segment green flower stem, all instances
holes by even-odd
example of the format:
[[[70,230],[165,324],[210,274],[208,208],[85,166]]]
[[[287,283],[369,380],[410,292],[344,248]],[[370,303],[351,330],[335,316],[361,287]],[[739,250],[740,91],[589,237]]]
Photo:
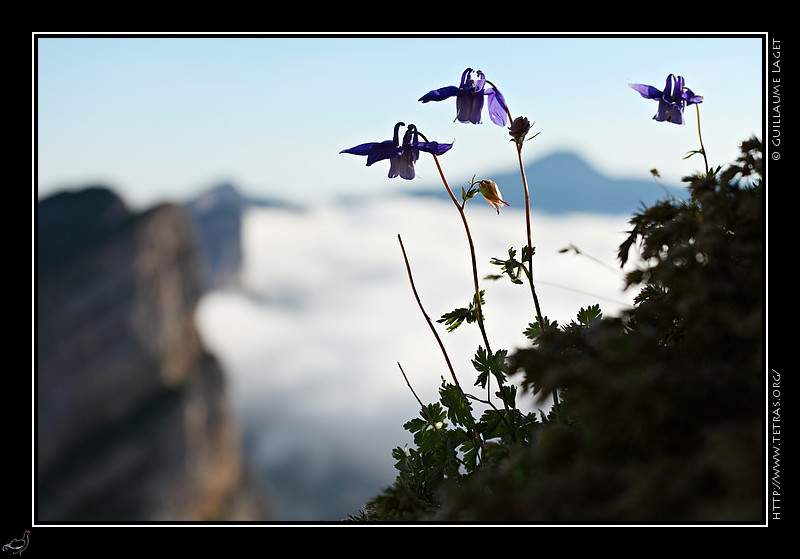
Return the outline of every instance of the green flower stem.
[[[709,171],[707,157],[705,148],[704,148],[701,131],[700,121],[699,104],[695,104],[696,109],[697,113],[698,129],[699,140],[702,154],[704,159],[705,165],[706,175]]]
[[[531,227],[530,196],[529,189],[522,156],[522,147],[523,139],[518,139],[514,138],[514,143],[516,147],[521,176],[524,190],[526,223],[527,243],[527,269],[523,266],[529,283],[538,321],[542,329],[544,328],[544,322],[539,301],[536,291],[532,273],[532,261],[533,251]],[[556,412],[556,416],[559,423],[561,418],[560,405],[557,390],[553,390],[554,407]],[[510,109],[506,106],[507,115],[510,123],[514,122]]]
[[[412,291],[419,307],[435,338],[442,352],[455,385],[466,399],[466,395],[460,385],[455,374],[452,364],[444,346],[429,316],[425,310],[422,304],[415,286],[408,258],[400,235],[398,233],[398,239],[402,250],[407,271]],[[485,450],[483,441],[473,422],[472,428],[485,457]]]
[[[482,308],[480,298],[480,292],[475,252],[473,240],[470,231],[464,208],[457,200],[452,191],[445,177],[437,156],[434,153],[433,157],[444,185],[451,199],[458,210],[462,220],[465,229],[470,250],[477,313],[476,317],[487,351],[491,354],[490,344],[484,326]]]
[[[526,220],[527,242],[527,257],[528,271],[527,275],[529,282],[532,296],[538,320],[540,324],[544,324],[540,305],[532,276],[532,258],[533,252],[531,226],[530,201],[530,196],[521,151],[522,146],[516,142],[518,158],[524,191],[525,201]]]
[[[442,352],[448,368],[455,385],[460,388],[461,388],[455,373],[451,362],[443,343],[430,318],[422,304],[415,286],[408,258],[400,235],[398,233],[398,238],[403,255],[410,283],[415,299],[439,346]]]
[[[430,415],[427,409],[421,400],[417,395],[407,377],[400,363],[398,362],[398,366],[408,386],[415,398],[418,402],[424,414],[435,431],[439,440],[441,441],[441,435],[438,428],[435,423],[433,419]]]
[[[476,260],[474,244],[470,231],[464,208],[465,204],[459,204],[446,179],[437,156],[432,154],[441,178],[446,189],[461,217],[465,230],[469,244],[475,293],[475,300],[477,311],[476,319],[485,344],[487,353],[493,355],[484,325]],[[513,427],[513,417],[511,416],[507,397],[504,386],[498,382],[506,412],[512,423],[512,437],[516,439]],[[487,378],[487,392],[490,393],[490,378]]]

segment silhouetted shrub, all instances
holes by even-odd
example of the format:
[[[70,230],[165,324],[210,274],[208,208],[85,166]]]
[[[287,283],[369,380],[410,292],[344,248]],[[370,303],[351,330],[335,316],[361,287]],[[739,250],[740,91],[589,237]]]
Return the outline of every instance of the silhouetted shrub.
[[[536,337],[532,346],[508,356],[508,371],[523,389],[544,396],[556,389],[561,396],[561,422],[544,420],[536,424],[529,441],[515,446],[500,459],[442,485],[436,492],[423,495],[400,480],[370,502],[361,514],[361,519],[580,523],[621,522],[672,523],[720,521],[758,522],[764,518],[763,487],[764,356],[763,352],[764,236],[761,141],[754,139],[742,143],[742,157],[726,168],[687,178],[691,197],[687,200],[666,200],[641,210],[631,218],[632,231],[619,250],[620,263],[627,263],[630,251],[638,250],[643,264],[627,276],[628,287],[640,289],[633,308],[617,317],[599,318],[575,327],[547,328]]]

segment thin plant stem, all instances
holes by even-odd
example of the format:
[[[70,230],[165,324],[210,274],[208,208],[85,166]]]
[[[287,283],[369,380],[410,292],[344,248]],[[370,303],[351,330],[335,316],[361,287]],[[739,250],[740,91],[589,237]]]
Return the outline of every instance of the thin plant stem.
[[[532,236],[531,227],[530,194],[526,175],[522,155],[522,139],[514,138],[514,142],[517,152],[519,167],[524,190],[526,223],[527,243],[527,267],[526,274],[529,283],[537,318],[541,328],[544,329],[544,322],[538,297],[536,291],[533,276],[532,258],[533,254]],[[553,397],[557,420],[560,422],[561,413],[557,390],[553,390]],[[509,123],[513,123],[514,120],[508,106],[506,104],[506,111],[509,119]],[[487,80],[490,85],[496,89],[498,88]]]
[[[460,391],[465,398],[467,397],[459,383],[456,376],[449,357],[439,336],[429,316],[425,310],[422,304],[415,286],[408,258],[400,235],[398,233],[398,240],[400,244],[409,278],[410,283],[413,293],[421,312],[435,337],[442,352],[455,385]],[[475,437],[478,441],[485,457],[485,450],[483,441],[474,424],[472,426]]]
[[[454,204],[458,210],[464,226],[469,244],[475,293],[475,301],[477,309],[476,318],[488,353],[492,354],[487,334],[484,326],[479,284],[474,244],[464,209],[458,202],[453,193],[445,177],[437,156],[434,153],[433,157],[445,187]]]
[[[529,272],[528,277],[532,296],[537,316],[538,321],[543,327],[543,316],[532,276],[532,258],[533,252],[531,226],[530,197],[521,151],[521,145],[516,142],[518,158],[523,185],[525,200],[526,221],[527,243],[527,260]]]
[[[699,140],[702,154],[704,159],[705,165],[706,175],[709,172],[708,163],[706,152],[703,143],[701,131],[700,121],[699,104],[695,104],[697,113],[697,119]]]
[[[443,343],[430,318],[423,306],[415,286],[408,258],[400,235],[398,233],[398,239],[401,247],[411,287],[418,306],[434,336],[441,350],[450,373],[455,385],[461,388],[455,373],[451,362]]]
[[[435,431],[438,439],[442,441],[441,433],[439,429],[425,406],[417,395],[409,381],[400,363],[398,362],[398,366],[406,382],[415,398],[419,403],[426,418]],[[480,438],[478,439],[482,449],[484,448]],[[462,460],[457,458],[459,463],[464,464]],[[476,437],[478,436],[475,430]]]
[[[407,377],[400,363],[398,362],[398,366],[409,388],[421,407],[422,410],[431,425],[434,429],[436,433],[440,441],[441,439],[441,435],[438,428],[420,398],[417,395]]]
[[[459,204],[446,179],[437,156],[433,153],[433,157],[444,185],[451,199],[458,210],[464,226],[469,246],[471,259],[475,296],[475,302],[477,311],[476,318],[489,357],[493,355],[485,328],[483,319],[483,315],[480,292],[474,243],[471,234],[463,205]],[[498,382],[500,391],[506,412],[512,424],[512,439],[517,440],[513,426],[513,419],[511,416],[507,397],[504,386]],[[487,392],[490,393],[490,376],[487,376]]]
[[[530,205],[530,199],[529,190],[522,157],[522,149],[521,142],[515,141],[522,180],[523,184],[525,199],[526,222],[527,234],[527,258],[528,268],[526,271],[536,312],[537,318],[543,332],[545,325],[538,297],[536,291],[533,276],[532,258],[533,254],[531,228]],[[557,420],[560,424],[561,418],[561,412],[557,389],[553,389],[553,403]]]

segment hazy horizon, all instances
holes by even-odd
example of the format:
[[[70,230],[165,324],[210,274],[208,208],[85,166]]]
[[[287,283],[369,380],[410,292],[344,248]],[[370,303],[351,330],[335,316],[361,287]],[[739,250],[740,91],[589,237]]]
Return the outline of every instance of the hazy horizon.
[[[37,195],[91,183],[110,184],[133,206],[144,207],[162,199],[184,199],[219,182],[231,182],[252,195],[275,195],[301,202],[386,191],[400,187],[401,179],[387,179],[387,165],[365,166],[365,158],[338,153],[361,142],[389,140],[395,122],[415,123],[429,138],[455,145],[441,160],[445,171],[454,181],[514,167],[517,158],[505,129],[484,120],[482,125],[454,123],[455,101],[420,103],[417,98],[431,89],[457,84],[465,67],[479,68],[503,91],[513,115],[527,116],[538,136],[525,147],[526,162],[560,150],[572,150],[608,177],[645,177],[656,167],[666,183],[676,184],[703,165],[697,156],[684,161],[685,153],[698,148],[697,115],[690,106],[684,127],[652,120],[658,103],[643,98],[627,84],[646,83],[662,89],[668,73],[680,74],[704,101],[700,106],[703,139],[711,164],[726,164],[738,155],[738,143],[763,130],[762,39],[759,35],[725,36],[568,36],[382,37],[334,36],[210,37],[35,37],[35,154]],[[429,157],[420,159],[412,186],[437,181],[438,173]]]

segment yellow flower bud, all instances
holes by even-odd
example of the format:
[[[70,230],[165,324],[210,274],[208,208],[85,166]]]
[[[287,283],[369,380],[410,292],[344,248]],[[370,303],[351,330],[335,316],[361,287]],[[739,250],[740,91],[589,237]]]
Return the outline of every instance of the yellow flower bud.
[[[493,181],[486,179],[480,181],[479,186],[480,192],[490,205],[495,208],[499,215],[500,206],[509,206],[509,204],[504,201],[497,186]]]

